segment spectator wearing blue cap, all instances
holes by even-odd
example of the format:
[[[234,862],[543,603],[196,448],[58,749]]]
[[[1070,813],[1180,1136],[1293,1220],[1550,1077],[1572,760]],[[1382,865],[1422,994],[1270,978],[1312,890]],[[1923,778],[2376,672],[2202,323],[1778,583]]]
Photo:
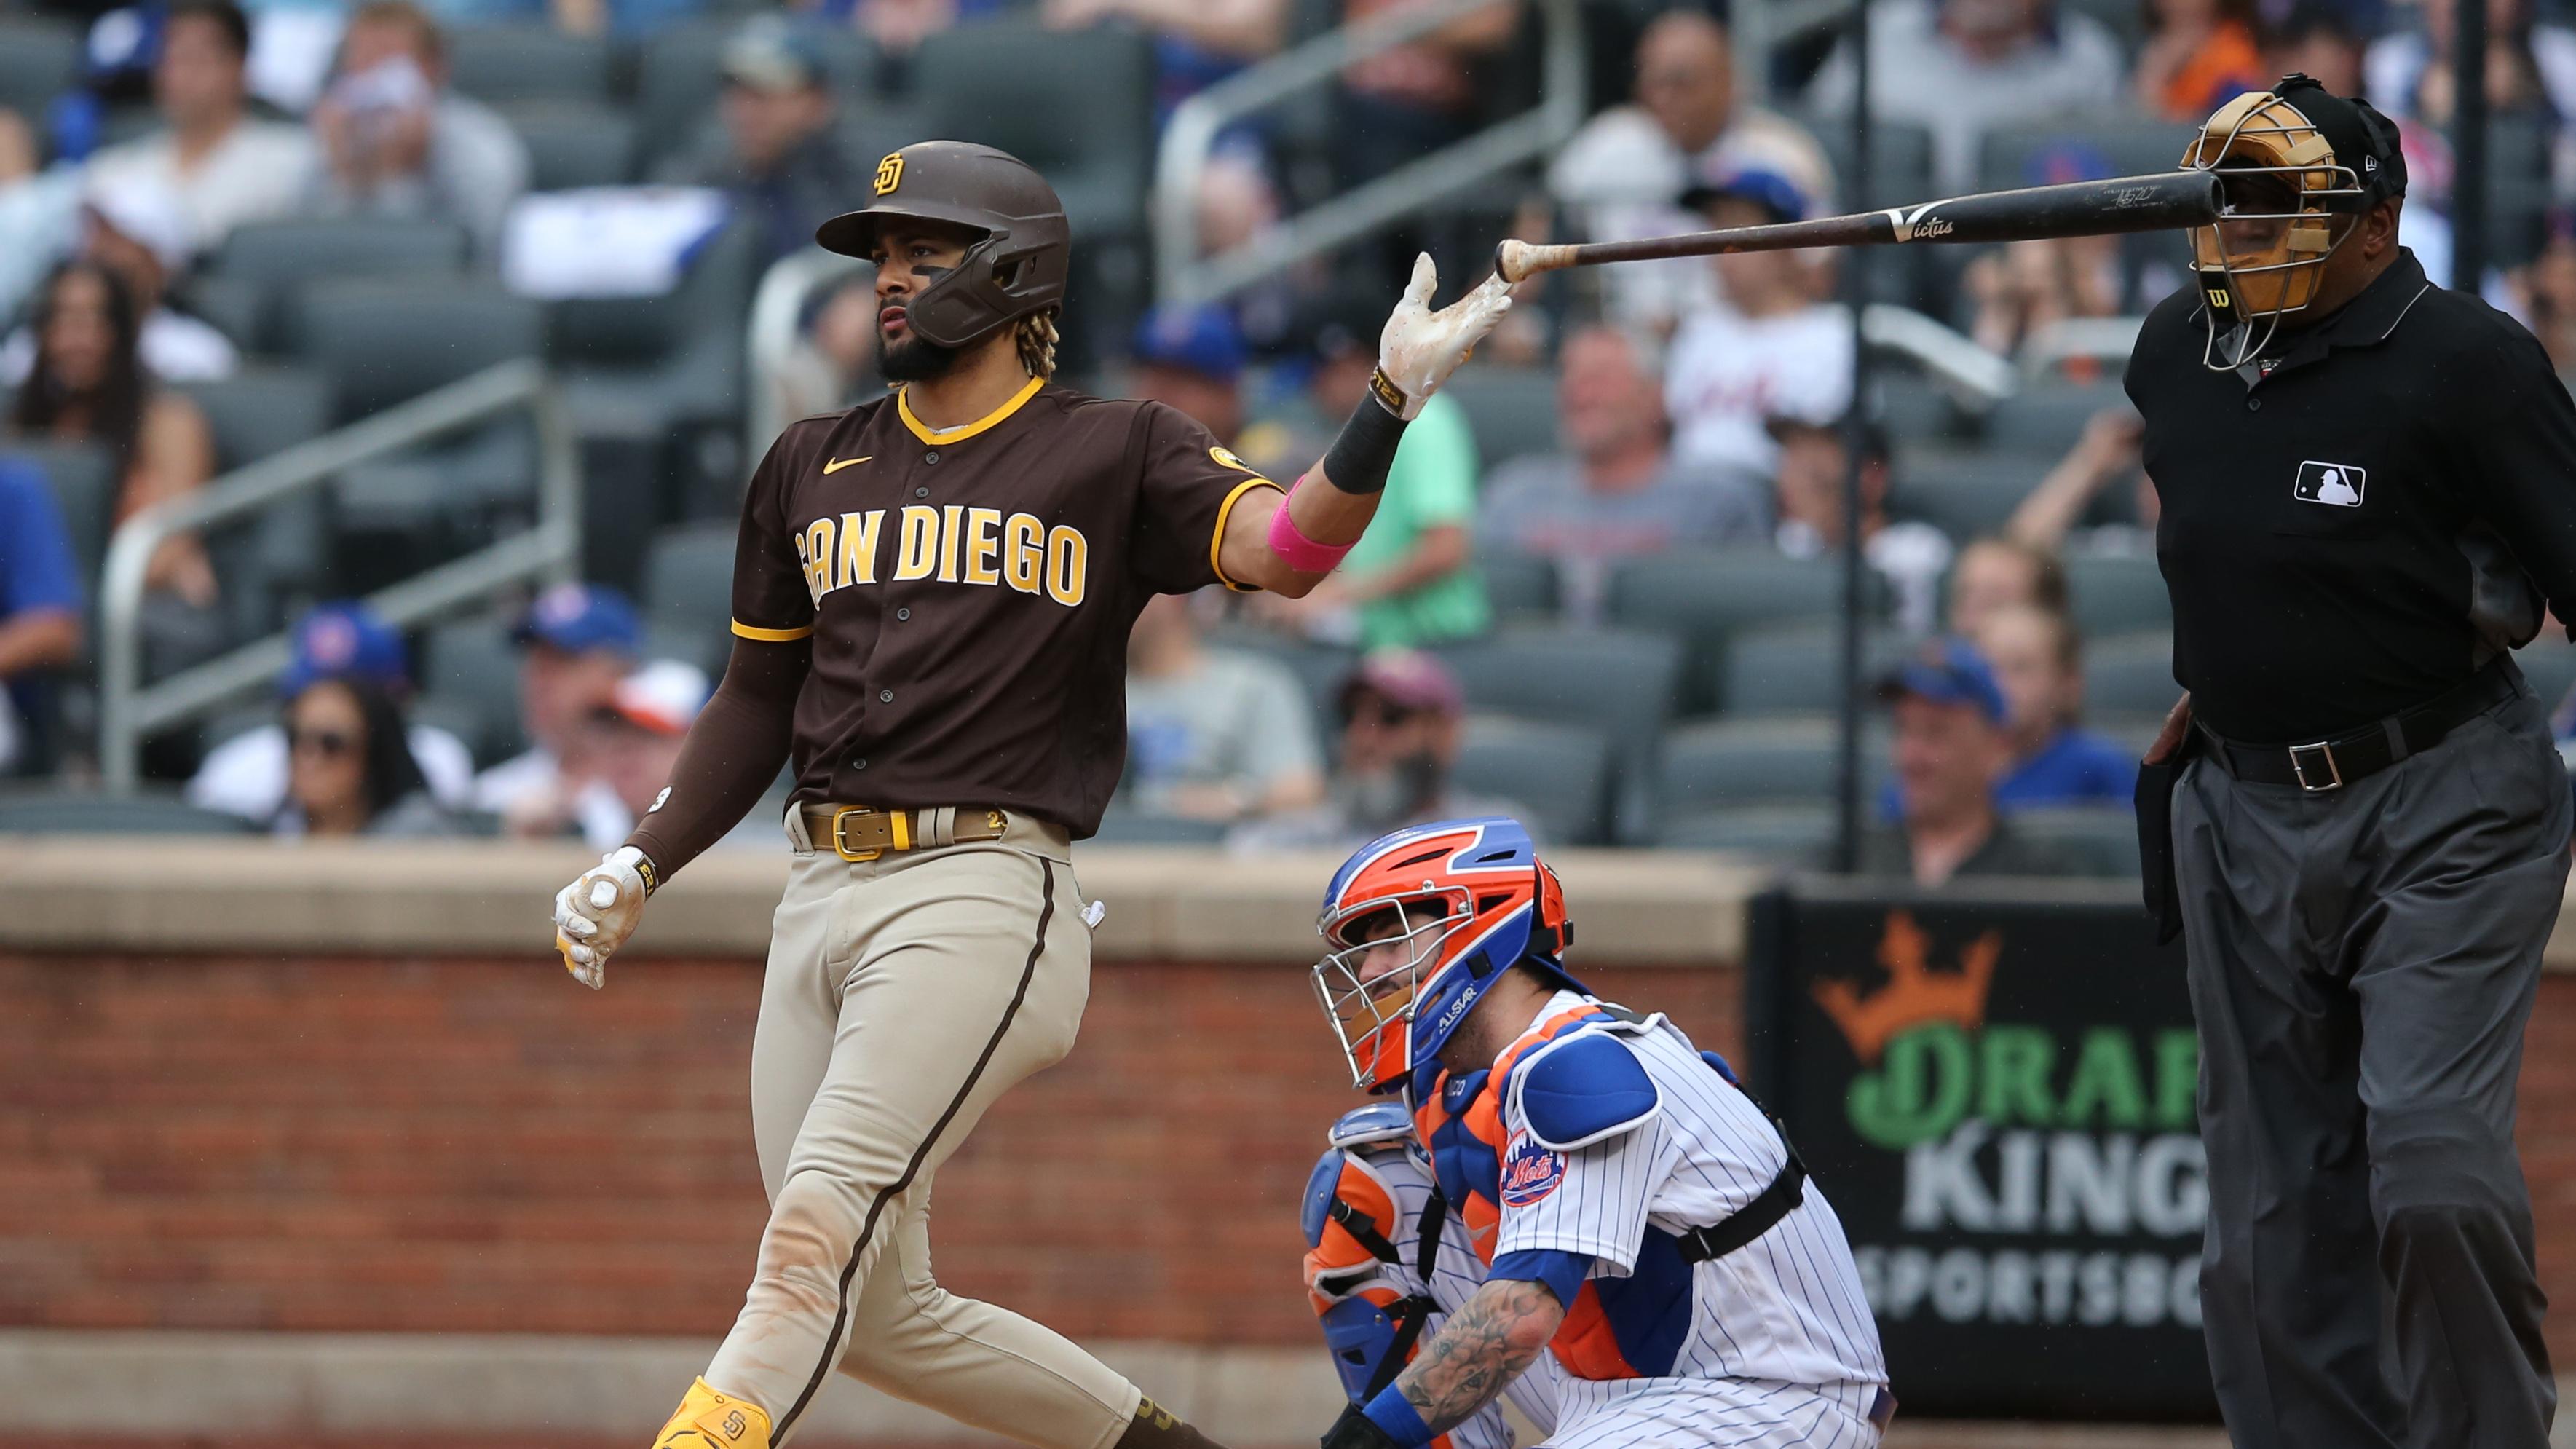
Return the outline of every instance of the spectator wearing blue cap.
[[[2039,846],[2016,835],[1998,810],[1994,790],[2011,762],[2005,697],[1989,665],[1967,641],[1952,638],[1926,641],[1917,655],[1879,680],[1877,693],[1894,715],[1893,757],[1901,809],[1897,824],[1874,827],[1862,834],[1857,862],[1860,873],[1908,878],[1923,888],[1938,887],[1960,876],[2049,876],[2082,873],[2086,862],[2063,848]]]
[[[586,723],[614,706],[619,685],[637,666],[643,643],[639,617],[624,596],[611,588],[563,583],[537,595],[512,634],[520,649],[521,719],[531,748],[477,777],[473,790],[474,807],[500,815],[509,834],[540,837],[560,835],[575,829],[602,849],[615,848],[633,824],[623,810],[585,807],[582,785],[591,772],[584,747]]]
[[[1239,385],[1247,350],[1233,315],[1221,306],[1203,305],[1194,307],[1168,306],[1156,309],[1139,323],[1133,342],[1131,391],[1135,397],[1167,404],[1200,423],[1230,448],[1238,443],[1244,420]]]
[[[830,79],[819,44],[796,20],[765,14],[747,22],[723,51],[720,131],[663,168],[660,181],[724,189],[762,232],[765,262],[812,246],[815,228],[860,195],[865,175],[838,140]]]
[[[294,656],[278,683],[281,698],[290,705],[319,682],[352,679],[399,707],[412,693],[406,650],[401,635],[360,601],[338,601],[318,605],[298,620],[291,632]],[[187,788],[187,800],[200,807],[223,810],[266,825],[279,822],[290,803],[290,739],[286,724],[256,727],[219,744],[208,755]],[[470,751],[452,733],[415,722],[401,730],[431,803],[444,812],[468,807],[474,773]]]
[[[1666,404],[1675,428],[1674,452],[1686,462],[1743,470],[1768,480],[1777,470],[1780,450],[1765,424],[1774,415],[1820,422],[1840,418],[1850,407],[1851,330],[1847,315],[1822,300],[1830,288],[1829,259],[1809,250],[1726,254],[1712,260],[1725,300],[1693,311],[1675,335],[1666,367]],[[1810,213],[1814,200],[1787,175],[1758,166],[1728,166],[1693,185],[1684,197],[1710,227],[1734,227],[1802,220]]]
[[[0,775],[22,770],[38,759],[30,724],[49,713],[52,675],[77,659],[82,643],[81,591],[71,543],[57,505],[44,477],[31,465],[0,459]]]

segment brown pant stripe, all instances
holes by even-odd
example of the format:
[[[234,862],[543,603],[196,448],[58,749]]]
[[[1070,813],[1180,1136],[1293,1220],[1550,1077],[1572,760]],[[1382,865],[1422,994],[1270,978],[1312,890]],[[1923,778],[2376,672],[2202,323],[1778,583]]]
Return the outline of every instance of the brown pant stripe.
[[[965,1080],[897,1178],[881,1189],[872,1201],[839,1281],[839,1306],[813,1375],[790,1409],[780,1419],[772,1436],[772,1445],[781,1444],[837,1362],[842,1334],[848,1323],[850,1286],[885,1205],[912,1185],[924,1161],[976,1085],[1024,1001],[1043,949],[1053,910],[1052,861],[1039,856],[1042,873],[1042,903],[1034,939],[1013,996]]]

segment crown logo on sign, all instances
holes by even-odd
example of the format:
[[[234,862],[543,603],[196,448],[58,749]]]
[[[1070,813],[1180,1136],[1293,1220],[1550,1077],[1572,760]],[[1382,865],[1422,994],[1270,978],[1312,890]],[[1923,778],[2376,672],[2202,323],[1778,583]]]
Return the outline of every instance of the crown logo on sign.
[[[1950,1022],[1972,1031],[1979,1028],[2002,945],[2001,932],[1988,929],[1960,953],[1960,969],[1936,971],[1930,966],[1930,939],[1907,910],[1890,911],[1876,958],[1889,976],[1885,985],[1864,996],[1851,980],[1821,980],[1811,988],[1814,998],[1839,1027],[1863,1064],[1875,1066],[1888,1042],[1912,1028],[1932,1022]]]

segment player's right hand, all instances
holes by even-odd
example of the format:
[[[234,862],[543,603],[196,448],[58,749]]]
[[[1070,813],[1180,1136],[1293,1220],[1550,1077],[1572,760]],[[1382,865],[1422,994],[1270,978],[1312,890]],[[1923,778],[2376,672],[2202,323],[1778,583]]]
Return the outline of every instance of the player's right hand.
[[[626,846],[604,857],[600,865],[586,872],[556,895],[554,917],[557,949],[572,977],[595,990],[604,986],[604,969],[608,959],[634,931],[647,897],[644,857],[634,846]]]

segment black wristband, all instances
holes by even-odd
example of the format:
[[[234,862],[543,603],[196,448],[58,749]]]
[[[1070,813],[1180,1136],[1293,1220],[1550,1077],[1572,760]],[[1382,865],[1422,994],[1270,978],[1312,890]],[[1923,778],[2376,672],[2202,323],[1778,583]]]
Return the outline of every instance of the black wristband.
[[[1321,1449],[1402,1449],[1394,1437],[1367,1416],[1359,1404],[1350,1404],[1321,1439]]]
[[[1323,471],[1335,488],[1354,495],[1374,494],[1382,491],[1407,423],[1394,408],[1385,403],[1378,392],[1383,374],[1372,377],[1371,392],[1361,400],[1323,458]]]

